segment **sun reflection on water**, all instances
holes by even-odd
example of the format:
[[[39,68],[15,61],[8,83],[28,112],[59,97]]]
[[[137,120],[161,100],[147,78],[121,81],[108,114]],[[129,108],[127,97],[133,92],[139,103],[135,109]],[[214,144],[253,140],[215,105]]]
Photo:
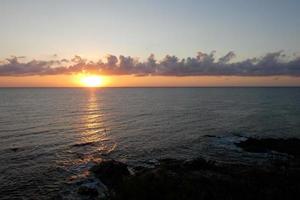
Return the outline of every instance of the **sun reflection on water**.
[[[109,134],[109,129],[105,126],[104,122],[104,118],[103,114],[101,110],[100,99],[97,98],[97,90],[89,90],[89,95],[86,106],[85,115],[83,115],[82,121],[85,127],[83,133],[82,131],[81,144],[86,145],[92,146],[97,149],[96,150],[96,151],[107,154],[108,153],[112,151],[115,147],[115,145],[111,145],[109,141],[110,141]]]
[[[62,160],[59,161],[59,165],[68,171],[73,173],[68,179],[71,183],[89,175],[89,168],[96,163],[101,162],[104,157],[106,158],[117,146],[112,138],[111,139],[109,128],[105,125],[105,121],[101,101],[101,97],[97,91],[98,90],[92,89],[91,90],[87,90],[83,100],[79,106],[80,113],[78,113],[79,120],[77,124],[75,125],[78,132],[77,132],[75,140],[69,147],[65,153],[72,155],[72,159]]]

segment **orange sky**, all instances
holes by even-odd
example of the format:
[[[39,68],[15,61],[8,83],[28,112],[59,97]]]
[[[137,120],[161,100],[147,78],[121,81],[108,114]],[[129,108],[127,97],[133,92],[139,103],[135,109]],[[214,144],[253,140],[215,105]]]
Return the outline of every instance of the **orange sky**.
[[[294,77],[283,76],[259,77],[245,77],[223,76],[201,76],[179,77],[157,76],[150,76],[138,77],[126,75],[122,76],[110,76],[104,77],[104,86],[111,87],[146,87],[175,86],[222,86],[300,86],[300,78]],[[76,77],[71,75],[53,75],[51,76],[40,76],[6,77],[0,77],[0,87],[78,87],[82,86]]]

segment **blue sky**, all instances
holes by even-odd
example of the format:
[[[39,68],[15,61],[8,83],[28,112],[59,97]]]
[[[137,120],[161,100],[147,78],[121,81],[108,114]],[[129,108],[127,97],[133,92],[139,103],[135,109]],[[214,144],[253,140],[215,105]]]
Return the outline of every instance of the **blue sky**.
[[[56,54],[62,57],[71,57],[76,54],[93,59],[101,57],[108,53],[117,55],[121,54],[145,58],[152,52],[158,57],[162,57],[166,54],[173,54],[180,57],[194,56],[198,50],[206,52],[216,50],[218,54],[222,55],[229,51],[235,51],[239,59],[257,56],[270,52],[282,50],[290,54],[300,53],[300,0],[210,0],[205,1],[197,0],[179,0],[117,1],[61,0],[26,0],[22,1],[14,0],[0,0],[0,58],[5,58],[12,55],[21,56],[27,56],[31,58],[44,58]]]

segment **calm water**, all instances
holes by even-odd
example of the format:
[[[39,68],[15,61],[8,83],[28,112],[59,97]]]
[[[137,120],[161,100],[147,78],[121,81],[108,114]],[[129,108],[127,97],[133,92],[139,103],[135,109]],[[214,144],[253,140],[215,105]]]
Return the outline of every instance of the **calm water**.
[[[253,163],[263,160],[269,156],[246,153],[234,146],[234,142],[249,136],[266,137],[300,137],[300,88],[155,88],[143,88],[135,89],[0,89],[0,199],[43,199],[52,198],[58,193],[62,194],[67,193],[65,188],[72,180],[84,175],[86,170],[96,162],[104,158],[114,158],[133,165],[150,163],[156,159],[170,157],[188,159],[201,156],[225,162],[234,162]]]

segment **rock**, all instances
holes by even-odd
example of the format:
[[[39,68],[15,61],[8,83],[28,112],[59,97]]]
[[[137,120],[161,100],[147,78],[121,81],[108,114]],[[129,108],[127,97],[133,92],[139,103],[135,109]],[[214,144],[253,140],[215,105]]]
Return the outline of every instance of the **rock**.
[[[113,160],[106,160],[108,161],[104,161],[97,165],[91,168],[91,170],[95,175],[98,178],[106,185],[109,187],[114,187],[118,186],[123,179],[125,177],[130,175],[130,173],[128,169],[126,164]]]
[[[213,161],[208,161],[202,158],[198,158],[188,161],[184,162],[183,165],[186,169],[191,170],[209,169],[214,169],[215,167],[215,162]]]
[[[182,161],[180,160],[169,158],[164,158],[166,159],[161,159],[159,160],[160,166],[160,168],[168,170],[173,170],[175,171],[180,169],[181,167]]]
[[[300,156],[300,139],[295,138],[283,139],[267,138],[263,139],[249,138],[247,140],[236,143],[236,145],[244,150],[249,152],[262,153],[270,151],[275,151],[283,153],[286,153],[295,156]]]
[[[133,168],[135,172],[138,172],[146,169],[148,169],[143,166],[136,166]]]
[[[216,138],[218,136],[214,135],[205,135],[202,137],[212,138]]]
[[[15,147],[10,149],[12,150],[11,151],[15,152],[19,151],[19,148]]]
[[[214,162],[208,161],[202,158],[198,158],[190,161],[183,161],[172,159],[167,159],[161,160],[161,164],[152,169],[145,169],[135,175],[126,177],[114,191],[112,198],[118,200],[124,199],[137,200],[150,200],[154,199],[173,200],[198,200],[251,199],[284,199],[287,195],[288,199],[298,199],[300,195],[298,191],[300,187],[298,181],[299,173],[288,175],[277,170],[273,171],[266,169],[247,167],[240,169],[240,166],[231,165],[224,168],[215,165]]]
[[[87,146],[92,145],[90,146],[94,145],[94,142],[86,142],[82,143],[77,143],[71,146],[76,147],[80,147]]]
[[[277,168],[272,168],[260,166],[252,166],[228,164],[216,164],[212,161],[208,161],[202,158],[187,161],[172,159],[165,159],[159,160],[159,164],[152,168],[138,167],[135,168],[136,173],[130,175],[127,165],[113,160],[105,161],[96,166],[91,169],[98,178],[108,186],[107,194],[110,200],[122,200],[126,199],[135,200],[151,200],[155,199],[170,200],[213,200],[264,199],[300,199],[300,172],[299,168],[294,169],[292,168],[281,171]],[[90,187],[82,186],[78,193],[91,196],[96,194],[96,190],[100,194],[96,197],[100,199],[101,191]]]
[[[98,196],[98,192],[97,187],[95,184],[91,183],[87,183],[82,185],[78,188],[78,194],[82,195],[91,196]]]

